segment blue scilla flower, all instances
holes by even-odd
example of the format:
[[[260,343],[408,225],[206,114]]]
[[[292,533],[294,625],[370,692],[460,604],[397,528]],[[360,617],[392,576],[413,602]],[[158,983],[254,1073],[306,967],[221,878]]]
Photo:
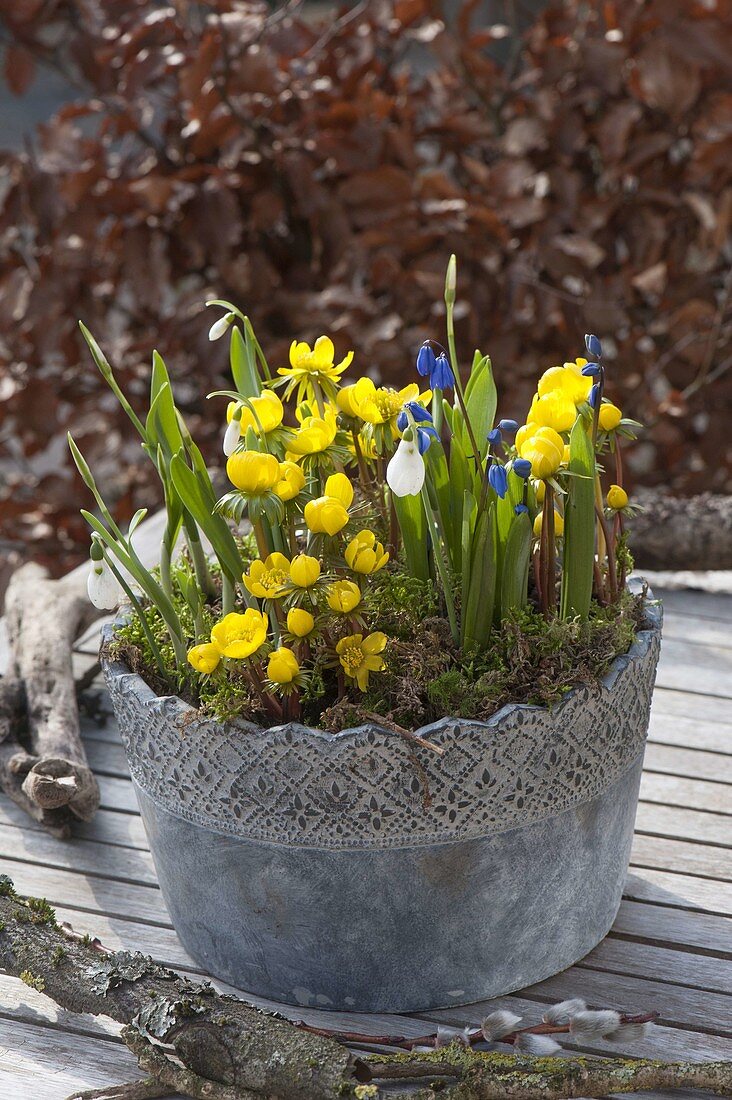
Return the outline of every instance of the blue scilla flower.
[[[427,428],[417,428],[417,442],[420,455],[423,455],[428,449],[431,443],[433,437],[437,438],[437,433],[435,429],[431,427]]]
[[[602,355],[602,348],[601,343],[597,336],[593,334],[585,334],[585,346],[590,357],[594,359],[599,359]]]
[[[528,514],[528,506],[523,503],[519,503],[514,507],[514,511],[515,515]]]
[[[403,410],[398,413],[396,424],[397,424],[397,428],[400,432],[404,432],[407,427],[409,422],[407,413]]]
[[[601,387],[599,383],[595,383],[592,387],[588,399],[589,405],[594,409],[597,405],[600,399]]]
[[[517,431],[519,426],[517,421],[510,419],[501,419],[498,423],[497,427],[503,432],[510,434],[515,434]]]
[[[453,388],[455,381],[452,369],[448,357],[443,351],[436,359],[434,369],[431,374],[430,379],[432,389],[438,388],[444,390]]]
[[[596,377],[600,375],[602,370],[600,364],[592,362],[593,363],[588,362],[582,369],[581,374],[586,377]]]
[[[413,419],[417,422],[433,422],[433,417],[429,411],[415,401],[411,401],[406,404],[406,408],[411,412]]]
[[[429,342],[425,342],[419,349],[416,362],[416,368],[419,375],[423,377],[431,376],[436,367],[436,356]]]
[[[493,446],[502,443],[502,433],[499,427],[497,427],[488,432],[487,437],[488,442]]]
[[[531,463],[528,459],[518,458],[512,462],[512,469],[515,474],[523,479],[527,479],[530,476],[532,467]]]
[[[506,468],[499,463],[493,462],[489,468],[488,473],[488,477],[489,483],[499,497],[502,499],[506,496],[508,485]]]

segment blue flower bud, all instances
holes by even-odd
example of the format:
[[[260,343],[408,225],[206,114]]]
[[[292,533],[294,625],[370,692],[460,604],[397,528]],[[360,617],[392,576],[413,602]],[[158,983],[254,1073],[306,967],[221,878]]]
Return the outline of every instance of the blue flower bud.
[[[602,367],[597,363],[587,363],[582,369],[581,374],[586,377],[599,377]]]
[[[597,405],[600,398],[601,388],[599,384],[595,383],[591,389],[588,400],[590,406],[594,409]]]
[[[407,428],[409,421],[406,412],[402,410],[399,413],[396,420],[398,431],[403,432]]]
[[[514,511],[515,515],[528,514],[528,508],[526,504],[521,503],[514,506]]]
[[[429,429],[417,428],[417,442],[420,455],[422,455],[426,452],[430,445],[432,436],[437,434],[433,429]]]
[[[499,497],[503,499],[506,495],[508,487],[506,468],[499,463],[493,462],[489,468],[488,473],[488,477],[489,483]]]
[[[512,462],[512,468],[515,474],[523,479],[527,479],[531,475],[532,464],[528,459],[518,458]]]
[[[517,432],[519,426],[517,421],[510,419],[501,419],[498,423],[498,428],[502,431],[511,434],[513,434]]]
[[[423,377],[431,376],[435,368],[436,358],[434,352],[429,343],[425,343],[420,348],[417,356],[416,367],[418,374]]]
[[[598,359],[602,357],[602,348],[601,343],[597,336],[593,334],[585,334],[585,343],[587,351],[591,358]]]
[[[493,428],[487,435],[487,439],[491,445],[496,445],[502,442],[502,431],[498,428]]]
[[[409,401],[406,406],[412,414],[413,419],[417,422],[427,422],[432,423],[433,418],[429,411],[415,401]]]
[[[448,359],[444,352],[436,358],[434,367],[430,377],[432,389],[437,388],[443,390],[453,388],[455,379]]]

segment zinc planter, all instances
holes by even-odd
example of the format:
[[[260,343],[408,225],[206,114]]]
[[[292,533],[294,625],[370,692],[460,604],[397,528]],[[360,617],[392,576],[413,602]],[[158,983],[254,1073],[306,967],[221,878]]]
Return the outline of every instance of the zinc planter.
[[[494,997],[540,981],[579,960],[606,935],[617,913],[629,859],[652,690],[660,647],[661,609],[649,602],[646,623],[627,654],[618,658],[600,685],[576,687],[553,709],[509,704],[486,722],[445,718],[417,732],[442,751],[438,755],[372,723],[332,735],[294,723],[265,730],[252,724],[203,721],[180,698],[157,696],[122,663],[104,658],[103,664],[162,891],[176,929],[189,953],[211,973],[242,989],[281,1002],[348,1011],[399,1012],[432,1009]]]

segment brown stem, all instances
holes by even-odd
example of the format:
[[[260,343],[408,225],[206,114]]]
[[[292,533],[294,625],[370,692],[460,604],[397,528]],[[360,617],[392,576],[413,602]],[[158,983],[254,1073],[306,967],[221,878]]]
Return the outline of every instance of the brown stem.
[[[547,528],[546,535],[546,545],[545,582],[547,613],[552,616],[556,610],[555,546],[555,531],[554,490],[548,483],[546,486],[542,524],[542,534],[545,524]]]
[[[540,607],[543,607],[543,598],[541,578],[541,570],[540,553],[538,549],[534,551],[532,558],[533,570],[535,586],[539,602]]]
[[[412,731],[405,728],[377,713],[363,710],[361,713],[365,717],[391,730],[406,739],[429,749],[439,755],[443,755],[444,749],[440,746],[434,744]]]
[[[607,550],[608,572],[608,577],[610,589],[610,601],[613,603],[617,602],[618,596],[618,587],[616,561],[615,546],[607,524],[603,509],[596,504],[596,514],[605,539]]]

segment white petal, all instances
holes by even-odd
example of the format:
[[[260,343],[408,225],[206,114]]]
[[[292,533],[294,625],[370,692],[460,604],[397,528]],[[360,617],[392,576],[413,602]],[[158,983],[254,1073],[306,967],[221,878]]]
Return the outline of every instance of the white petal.
[[[208,337],[210,341],[215,341],[222,337],[228,331],[233,315],[228,313],[216,321],[209,329]]]
[[[87,582],[87,589],[89,598],[94,607],[100,610],[112,610],[118,607],[122,595],[122,591],[118,582],[105,562],[92,562]]]
[[[416,441],[409,441],[401,440],[387,467],[386,476],[387,483],[394,494],[399,497],[410,495],[419,495],[425,479],[425,467],[423,458],[419,453]]]
[[[228,424],[224,437],[223,444],[223,452],[226,457],[230,457],[234,452],[240,440],[241,432],[241,426],[240,421],[233,419]]]

